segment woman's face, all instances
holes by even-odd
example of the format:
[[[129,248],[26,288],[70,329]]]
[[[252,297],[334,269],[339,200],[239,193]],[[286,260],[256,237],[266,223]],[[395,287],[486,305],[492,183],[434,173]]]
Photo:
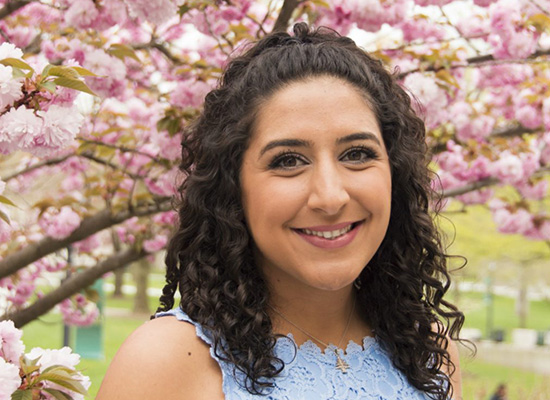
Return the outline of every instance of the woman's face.
[[[245,217],[255,243],[256,261],[269,281],[333,291],[351,285],[375,253],[384,238],[390,217],[391,181],[389,160],[375,115],[363,97],[349,82],[333,77],[316,77],[293,83],[276,92],[261,105],[253,129],[250,144],[244,154],[241,175],[241,184]]]

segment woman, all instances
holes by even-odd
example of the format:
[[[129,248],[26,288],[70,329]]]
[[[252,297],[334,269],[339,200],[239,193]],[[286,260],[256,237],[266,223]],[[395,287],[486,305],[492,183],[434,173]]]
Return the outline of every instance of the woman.
[[[97,399],[281,399],[461,399],[460,375],[456,347],[450,338],[456,338],[464,318],[454,306],[441,298],[449,286],[446,258],[428,209],[431,194],[424,124],[411,110],[410,99],[381,64],[362,51],[349,39],[328,30],[310,31],[305,23],[296,24],[293,36],[280,32],[265,37],[229,63],[218,88],[207,94],[203,113],[184,135],[181,169],[188,175],[181,188],[180,225],[169,245],[167,255],[167,280],[157,317],[137,330],[122,346],[106,376]],[[178,286],[182,298],[180,307],[170,311]]]

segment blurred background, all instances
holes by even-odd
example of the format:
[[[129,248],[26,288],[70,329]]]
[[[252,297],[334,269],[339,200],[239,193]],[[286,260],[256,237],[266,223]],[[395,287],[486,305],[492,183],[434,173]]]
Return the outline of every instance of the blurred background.
[[[125,338],[155,312],[164,281],[163,250],[176,221],[171,198],[178,190],[181,131],[198,113],[206,93],[214,87],[228,56],[238,53],[246,43],[275,30],[286,30],[297,21],[326,26],[350,37],[384,63],[412,96],[414,109],[425,119],[434,178],[432,186],[441,198],[442,209],[436,217],[449,252],[452,283],[446,296],[467,315],[462,335],[477,347],[476,353],[461,345],[464,399],[550,400],[550,0],[147,0],[0,0],[0,321],[10,321],[21,330],[26,353],[37,347],[55,350],[67,345],[82,358],[77,368],[91,380],[90,397],[94,398],[110,361]],[[0,367],[23,368],[2,349]],[[502,383],[508,397],[492,397]],[[6,344],[7,331],[0,327],[0,337]]]

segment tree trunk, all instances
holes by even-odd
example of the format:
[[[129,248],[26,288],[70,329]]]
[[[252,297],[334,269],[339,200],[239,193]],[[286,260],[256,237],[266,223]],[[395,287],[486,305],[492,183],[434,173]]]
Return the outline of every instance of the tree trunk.
[[[112,296],[115,298],[120,298],[124,297],[122,288],[124,283],[124,274],[128,268],[125,267],[115,269],[114,274],[115,279],[114,284],[114,291]],[[111,237],[113,246],[115,253],[121,252],[121,245],[120,240],[117,234],[114,229],[111,229]]]
[[[133,274],[136,287],[136,292],[134,300],[134,307],[133,309],[134,313],[145,313],[150,314],[147,292],[148,286],[148,277],[150,270],[150,263],[145,257],[132,265]]]
[[[126,268],[120,268],[114,271],[115,282],[114,280],[114,291],[112,297],[116,298],[120,298],[124,297],[123,290],[122,292],[122,287],[124,283],[124,273],[126,272]]]
[[[519,318],[519,328],[527,328],[527,322],[528,310],[529,306],[527,296],[528,288],[528,284],[527,280],[528,276],[528,267],[527,263],[522,262],[520,266],[520,272],[518,293],[516,301],[516,313]]]

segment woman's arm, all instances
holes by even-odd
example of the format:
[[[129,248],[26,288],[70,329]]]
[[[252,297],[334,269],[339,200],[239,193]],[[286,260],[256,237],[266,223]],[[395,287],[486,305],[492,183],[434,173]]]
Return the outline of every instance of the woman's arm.
[[[98,393],[97,400],[142,400],[219,399],[223,398],[221,375],[218,364],[210,356],[209,347],[196,336],[194,325],[179,321],[173,317],[162,317],[146,323],[136,330],[122,345],[109,368]]]
[[[452,400],[462,400],[462,383],[460,366],[459,353],[457,343],[453,340],[447,336],[448,342],[447,350],[451,360],[454,365],[454,370],[448,365],[444,364],[442,368],[444,373],[450,377],[450,382],[452,386],[453,390]]]

